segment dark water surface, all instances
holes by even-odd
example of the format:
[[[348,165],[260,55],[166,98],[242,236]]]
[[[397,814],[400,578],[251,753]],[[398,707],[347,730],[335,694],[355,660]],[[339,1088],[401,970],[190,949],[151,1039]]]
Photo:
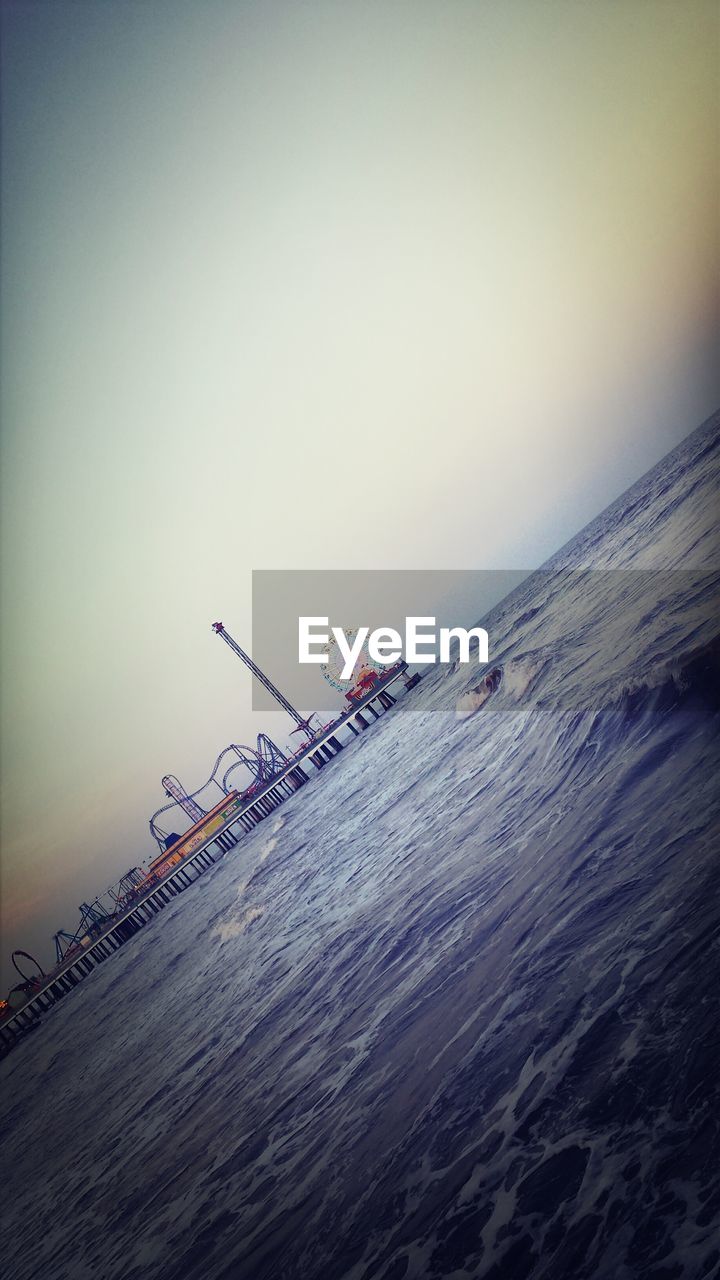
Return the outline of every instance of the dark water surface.
[[[634,487],[490,615],[491,657],[505,669],[501,688],[475,716],[457,719],[468,669],[436,671],[313,784],[292,800],[68,997],[1,1066],[5,1280],[235,1280],[400,1280],[404,1277],[685,1280],[718,1274],[720,1199],[718,846],[720,842],[716,503],[720,473],[720,419],[716,418]]]

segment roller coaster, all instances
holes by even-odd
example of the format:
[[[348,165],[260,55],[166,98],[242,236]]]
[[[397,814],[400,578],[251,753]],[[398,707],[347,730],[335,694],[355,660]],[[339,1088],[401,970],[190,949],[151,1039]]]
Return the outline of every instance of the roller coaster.
[[[208,811],[196,799],[211,786],[216,786],[224,797],[233,789],[230,780],[235,771],[242,767],[250,773],[252,780],[244,792],[249,793],[262,786],[285,767],[288,762],[288,757],[267,734],[259,733],[255,748],[239,744],[231,744],[220,753],[206,782],[190,794],[173,775],[167,775],[161,780],[165,793],[170,799],[170,803],[161,807],[151,817],[149,823],[150,833],[162,852],[166,847],[166,841],[171,833],[163,829],[158,820],[161,816],[179,807],[194,823],[200,821]]]
[[[34,957],[24,950],[17,949],[12,952],[11,959],[13,966],[25,983],[30,984],[39,980],[45,976],[45,972],[39,962]],[[17,961],[17,957],[21,957],[32,962],[36,967],[39,973],[28,976],[20,966]]]
[[[0,1017],[10,1014],[14,1007],[21,1007],[41,985],[46,975],[39,961],[27,951],[21,949],[17,949],[12,952],[11,959],[12,964],[22,981],[9,990],[7,1000],[0,1000]],[[32,973],[28,975],[18,962],[20,957],[24,961],[29,961],[37,969],[37,973]]]
[[[104,891],[90,903],[83,903],[79,905],[80,921],[74,933],[61,928],[53,936],[56,954],[56,964],[62,964],[75,949],[80,949],[84,937],[93,937],[102,932],[115,917],[123,914],[132,901],[146,877],[139,866],[129,870],[114,884]]]

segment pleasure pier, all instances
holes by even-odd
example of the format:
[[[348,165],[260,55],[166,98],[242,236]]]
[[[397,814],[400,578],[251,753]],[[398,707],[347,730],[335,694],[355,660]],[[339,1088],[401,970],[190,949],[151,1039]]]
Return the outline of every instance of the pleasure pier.
[[[188,853],[174,858],[172,844],[151,866],[149,873],[126,894],[124,909],[113,915],[105,926],[98,925],[49,972],[11,992],[23,1000],[16,1008],[7,1002],[0,1016],[0,1057],[5,1055],[29,1032],[39,1026],[41,1018],[100,965],[104,963],[221,858],[233,851],[243,838],[311,780],[397,703],[399,681],[407,691],[419,682],[419,675],[408,676],[407,664],[400,663],[374,682],[369,691],[329,724],[320,729],[264,784],[245,797],[237,795],[238,803],[227,803],[228,818],[217,826]],[[178,840],[179,850],[184,838]]]

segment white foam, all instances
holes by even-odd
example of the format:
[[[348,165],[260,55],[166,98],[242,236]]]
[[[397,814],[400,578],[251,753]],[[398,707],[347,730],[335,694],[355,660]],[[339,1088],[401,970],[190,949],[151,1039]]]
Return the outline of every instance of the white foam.
[[[512,660],[504,667],[503,684],[505,691],[513,700],[518,701],[528,691],[545,664],[544,660],[528,659],[522,659]]]
[[[276,836],[271,836],[265,843],[260,853],[260,864],[264,863],[277,846],[278,840]]]
[[[474,714],[486,702],[490,695],[490,691],[482,688],[479,690],[470,690],[460,696],[456,702],[455,715],[457,720],[465,720]]]
[[[261,906],[250,906],[240,916],[232,917],[218,925],[213,931],[213,936],[218,938],[221,944],[231,940],[241,935],[257,920],[265,914],[265,908]]]

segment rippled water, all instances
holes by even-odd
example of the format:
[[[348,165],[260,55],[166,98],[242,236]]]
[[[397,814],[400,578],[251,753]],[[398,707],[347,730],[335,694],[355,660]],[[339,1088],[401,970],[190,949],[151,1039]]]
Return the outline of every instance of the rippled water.
[[[491,656],[504,667],[501,687],[474,717],[457,719],[468,671],[435,672],[343,756],[62,1002],[1,1066],[6,1278],[24,1278],[356,1280],[438,1277],[671,1279],[716,1275],[719,1254],[718,930],[718,546],[715,509],[720,469],[720,419],[713,420],[624,496],[490,615]]]

